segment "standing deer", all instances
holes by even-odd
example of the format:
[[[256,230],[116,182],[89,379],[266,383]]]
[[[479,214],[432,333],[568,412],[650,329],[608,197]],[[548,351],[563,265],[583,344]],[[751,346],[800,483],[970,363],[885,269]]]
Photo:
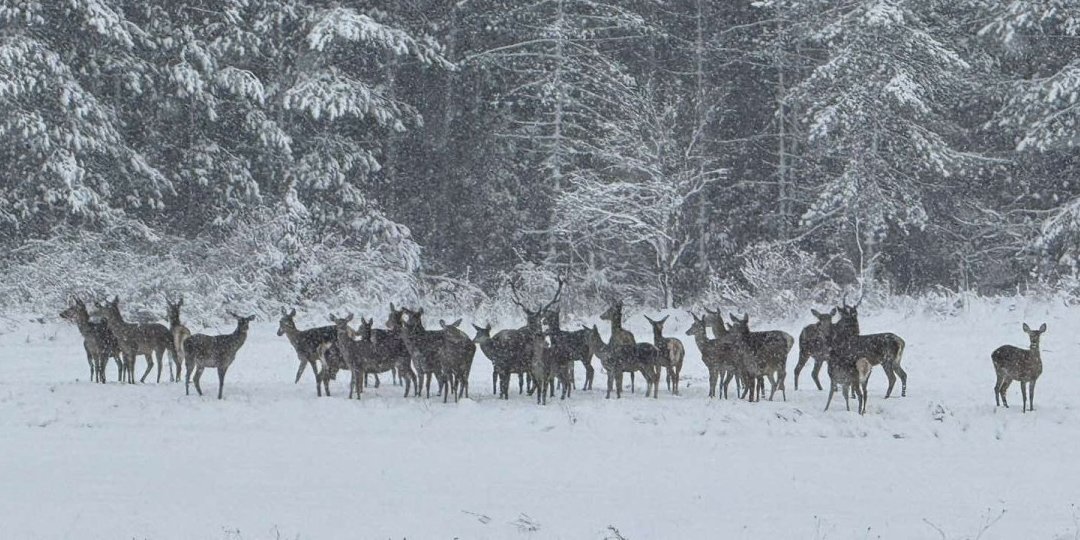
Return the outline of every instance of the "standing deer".
[[[808,360],[812,357],[815,361],[811,374],[813,380],[819,390],[823,389],[819,379],[819,374],[823,364],[828,358],[829,345],[827,333],[832,324],[832,319],[837,313],[835,306],[829,313],[823,314],[813,309],[811,311],[818,321],[803,328],[799,337],[799,358],[794,371],[794,389],[798,390],[800,373]]]
[[[134,372],[137,355],[144,355],[148,361],[147,369],[141,377],[139,382],[145,382],[145,378],[150,374],[156,357],[158,372],[157,382],[160,382],[162,363],[162,358],[168,350],[172,355],[176,354],[171,334],[165,326],[155,323],[144,324],[130,323],[125,322],[119,310],[119,300],[118,296],[111,301],[106,300],[104,306],[98,306],[110,330],[116,338],[124,360],[124,367],[127,374],[127,382],[134,384]]]
[[[1007,398],[1007,390],[1013,380],[1019,381],[1022,395],[1022,412],[1033,411],[1035,384],[1042,371],[1042,366],[1040,346],[1041,335],[1046,331],[1047,326],[1044,322],[1038,330],[1032,330],[1025,322],[1022,327],[1024,332],[1028,334],[1030,342],[1029,350],[1009,345],[1001,346],[993,352],[991,356],[996,374],[996,380],[994,389],[996,406],[1004,405],[1008,409]]]
[[[708,325],[705,319],[698,317],[695,313],[690,313],[694,321],[691,327],[687,330],[686,335],[693,336],[700,353],[702,361],[705,365],[709,373],[709,398],[717,397],[717,384],[721,384],[720,393],[721,398],[727,399],[729,383],[736,373],[737,366],[734,347],[730,338],[718,339],[708,339],[706,329]]]
[[[760,400],[760,386],[763,378],[768,378],[771,384],[770,401],[774,399],[775,392],[779,389],[786,402],[786,394],[785,385],[787,356],[794,343],[794,338],[785,332],[777,331],[751,332],[749,328],[749,317],[745,314],[741,319],[733,314],[729,314],[732,322],[731,330],[741,362],[741,368],[744,374],[744,390],[749,396],[750,401]]]
[[[668,390],[675,395],[679,395],[679,385],[681,371],[685,354],[685,349],[681,341],[676,338],[664,338],[663,329],[668,316],[658,320],[654,320],[645,315],[653,330],[653,343],[659,352],[660,366],[666,369],[666,381]]]
[[[901,366],[902,357],[905,346],[905,341],[894,333],[884,333],[861,335],[859,325],[857,308],[861,302],[861,298],[855,305],[849,306],[844,301],[842,306],[837,308],[840,316],[833,326],[834,334],[854,338],[850,346],[857,348],[857,355],[867,360],[872,366],[880,364],[888,380],[888,387],[885,395],[886,399],[890,397],[898,374],[901,381],[901,396],[906,396],[907,375]]]
[[[471,366],[475,355],[476,345],[470,337],[460,329],[461,318],[449,324],[440,319],[439,323],[444,332],[445,340],[443,346],[443,352],[449,365],[453,381],[457,386],[455,394],[455,402],[462,397],[468,398],[469,380],[471,373]]]
[[[615,300],[606,311],[599,316],[600,319],[609,322],[611,331],[609,342],[617,346],[633,346],[636,342],[635,336],[629,331],[623,328],[623,304],[621,300]],[[631,383],[631,393],[635,392],[635,377],[633,372],[630,373]]]
[[[201,376],[205,368],[216,368],[219,380],[219,389],[217,398],[222,400],[224,379],[228,369],[234,361],[237,353],[246,340],[249,324],[256,316],[243,317],[228,311],[230,316],[236,319],[237,326],[234,332],[230,334],[212,336],[201,334],[192,335],[180,343],[184,353],[186,371],[185,376],[185,394],[189,396],[189,386],[192,381],[192,373],[194,369],[194,384],[198,394],[202,395],[200,384]]]
[[[331,346],[335,344],[347,368],[350,372],[350,390],[348,399],[352,399],[354,395],[360,400],[363,389],[363,382],[369,369],[374,370],[373,346],[370,340],[372,322],[361,318],[359,331],[355,331],[347,325],[355,316],[349,312],[345,318],[339,318],[331,313],[328,318],[334,323],[336,334],[336,340],[333,344],[329,343],[322,343],[319,347],[319,354],[322,372],[330,369],[326,362],[326,354]],[[355,339],[357,334],[362,336],[360,340]]]
[[[426,392],[425,397],[430,398],[430,386],[432,377],[436,378],[438,393],[441,393],[444,383],[444,376],[448,374],[441,363],[440,352],[443,344],[444,336],[442,332],[424,329],[421,318],[423,310],[413,311],[402,307],[404,315],[399,328],[399,334],[410,354],[417,374],[419,386],[418,391]]]
[[[846,409],[850,411],[849,395],[854,395],[857,399],[858,411],[860,415],[865,414],[868,400],[867,383],[872,366],[857,334],[849,331],[838,332],[830,317],[828,321],[822,320],[821,330],[827,342],[827,370],[830,380],[830,390],[825,409],[827,411],[835,392],[840,388],[845,400]]]
[[[404,398],[409,396],[410,387],[414,388],[415,396],[419,397],[420,392],[417,375],[412,366],[412,357],[401,335],[401,330],[403,326],[404,309],[395,309],[392,302],[386,323],[387,329],[373,329],[371,340],[377,348],[377,355],[392,358],[399,380],[403,381],[405,387]]]
[[[330,396],[329,385],[329,380],[334,378],[336,368],[343,366],[344,362],[336,345],[337,334],[335,326],[326,326],[313,328],[305,330],[299,330],[295,323],[296,309],[286,312],[285,308],[281,308],[282,317],[279,321],[278,336],[286,336],[293,348],[300,362],[294,383],[299,381],[306,365],[310,365],[316,381],[317,396],[322,397],[324,388],[326,396]],[[323,362],[319,346],[324,343],[332,345],[324,349],[326,357],[325,364],[328,368],[320,371],[318,366]]]
[[[600,335],[598,329],[595,325],[590,328],[583,325],[584,329],[589,330],[589,342],[591,353],[600,359],[602,365],[607,372],[608,379],[606,399],[610,399],[612,388],[616,389],[616,397],[621,398],[623,375],[626,372],[640,371],[647,382],[646,398],[651,388],[654,398],[658,398],[659,366],[659,352],[654,345],[646,343],[622,344],[616,344],[614,337],[605,344]]]
[[[91,382],[105,383],[105,371],[109,358],[115,358],[118,371],[118,379],[122,379],[123,373],[121,355],[116,338],[108,328],[106,322],[96,322],[91,321],[87,308],[81,299],[74,298],[73,303],[69,308],[60,313],[60,317],[74,323],[77,327],[84,340],[84,347],[89,365]]]
[[[560,311],[557,307],[544,311],[542,323],[551,342],[551,353],[557,358],[564,359],[569,362],[569,375],[573,378],[573,364],[576,360],[581,362],[585,370],[585,380],[582,386],[583,391],[592,389],[594,376],[594,368],[591,362],[592,356],[589,350],[587,330],[567,331],[560,329]],[[571,384],[575,383],[571,379]]]
[[[173,366],[175,370],[175,378],[170,370],[170,379],[179,382],[181,378],[183,364],[182,349],[180,345],[184,339],[191,335],[189,329],[181,323],[180,314],[184,301],[181,295],[175,304],[166,297],[167,309],[167,315],[170,325],[169,329],[172,336],[175,354],[172,358]]]
[[[515,329],[512,334],[507,334],[507,330],[501,331],[492,336],[490,332],[492,328],[490,324],[484,327],[473,325],[476,333],[473,341],[477,344],[491,362],[493,367],[493,389],[500,399],[508,399],[509,384],[511,375],[515,373],[518,375],[519,389],[519,394],[524,392],[524,373],[529,369],[529,365],[524,361],[529,359],[522,356],[524,335],[520,333],[520,329]]]

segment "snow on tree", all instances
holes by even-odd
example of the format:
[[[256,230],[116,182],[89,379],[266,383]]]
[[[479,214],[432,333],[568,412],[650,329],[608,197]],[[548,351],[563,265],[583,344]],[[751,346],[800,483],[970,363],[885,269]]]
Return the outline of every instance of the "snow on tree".
[[[940,182],[954,176],[973,158],[950,144],[954,128],[943,108],[944,99],[960,92],[969,65],[950,45],[934,37],[922,15],[923,2],[912,0],[853,0],[840,3],[825,3],[808,38],[825,49],[828,58],[792,89],[791,99],[800,106],[807,135],[808,149],[820,174],[820,184],[812,187],[818,197],[802,217],[803,228],[825,227],[854,237],[859,253],[858,270],[872,272],[879,244],[886,239],[891,228],[923,228],[929,220],[923,201],[927,194],[924,182],[929,179]]]
[[[701,231],[695,224],[694,204],[707,186],[722,177],[727,172],[719,168],[703,168],[692,152],[676,135],[676,110],[673,106],[661,104],[645,95],[640,95],[626,110],[627,117],[603,124],[607,133],[600,143],[596,157],[599,163],[595,168],[578,170],[569,177],[569,187],[558,196],[553,212],[555,233],[583,258],[603,260],[605,264],[629,269],[631,273],[648,275],[664,307],[674,307],[674,279],[688,250],[694,246]]]
[[[0,1],[0,110],[4,111],[0,126],[0,229],[9,232],[7,240],[46,235],[54,225],[66,222],[99,223],[112,219],[118,210],[160,209],[173,187],[146,156],[127,142],[122,119],[96,81],[107,77],[110,66],[124,66],[132,71],[118,86],[122,94],[137,95],[140,66],[132,50],[142,37],[125,19],[123,13],[104,2],[85,0],[63,5],[49,3]],[[95,42],[79,38],[85,32],[95,36]]]

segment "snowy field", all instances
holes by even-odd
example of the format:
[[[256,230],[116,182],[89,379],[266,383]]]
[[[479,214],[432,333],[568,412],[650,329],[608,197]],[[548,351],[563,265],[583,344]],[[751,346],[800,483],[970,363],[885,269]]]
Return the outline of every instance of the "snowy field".
[[[203,377],[207,397],[185,396],[182,384],[91,385],[76,328],[59,322],[17,326],[0,336],[0,532],[4,538],[196,539],[483,538],[647,539],[668,538],[1076,538],[1080,533],[1080,408],[1080,368],[1075,315],[1062,305],[1002,306],[974,308],[958,318],[940,319],[917,313],[863,314],[863,332],[894,331],[907,340],[908,398],[883,400],[886,379],[878,369],[872,376],[868,415],[845,412],[842,400],[824,414],[825,393],[815,389],[805,369],[798,393],[790,382],[797,352],[789,358],[788,401],[750,403],[707,399],[705,372],[691,338],[683,336],[689,317],[678,313],[668,324],[688,344],[683,395],[646,399],[642,392],[604,401],[604,375],[597,360],[596,389],[544,407],[514,392],[508,402],[492,398],[489,362],[478,353],[471,377],[471,399],[445,405],[438,399],[402,399],[400,387],[371,388],[361,401],[349,401],[343,376],[335,384],[333,398],[316,399],[311,373],[293,385],[297,361],[286,339],[274,335],[276,323],[257,324],[227,378],[224,401],[215,400],[216,376]],[[1045,372],[1039,383],[1035,413],[1021,414],[1018,385],[1012,385],[1012,409],[994,409],[989,352],[1002,343],[1027,346],[1020,322],[1049,323],[1043,342]],[[628,314],[628,325],[640,340],[650,335],[640,312]],[[795,335],[811,318],[779,325]]]

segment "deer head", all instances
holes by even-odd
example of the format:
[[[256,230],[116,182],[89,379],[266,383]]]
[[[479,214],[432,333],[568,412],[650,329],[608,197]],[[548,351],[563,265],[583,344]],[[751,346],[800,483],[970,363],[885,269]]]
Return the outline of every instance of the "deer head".
[[[291,312],[287,312],[283,306],[281,310],[282,317],[279,321],[279,327],[277,333],[278,337],[290,332],[297,330],[294,319],[296,314],[296,310],[292,308]]]
[[[1047,330],[1047,326],[1044,322],[1038,330],[1032,330],[1025,322],[1022,327],[1024,332],[1028,334],[1030,341],[1030,349],[1033,351],[1037,351],[1040,346],[1041,334]]]

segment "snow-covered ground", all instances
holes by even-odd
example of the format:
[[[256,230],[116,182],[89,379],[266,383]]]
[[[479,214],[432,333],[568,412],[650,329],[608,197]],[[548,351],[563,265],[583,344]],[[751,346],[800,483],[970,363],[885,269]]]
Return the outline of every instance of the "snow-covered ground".
[[[940,319],[916,313],[863,314],[863,332],[894,331],[907,339],[908,398],[882,400],[886,380],[879,370],[872,374],[869,413],[863,418],[839,405],[823,413],[826,394],[815,389],[805,369],[798,393],[790,383],[796,352],[789,359],[788,402],[719,401],[706,398],[705,372],[691,338],[683,336],[688,317],[678,312],[668,324],[688,344],[683,395],[646,399],[641,390],[620,400],[603,400],[604,375],[597,364],[596,389],[541,407],[524,395],[500,402],[491,395],[490,364],[478,353],[471,379],[471,399],[445,405],[438,399],[402,399],[400,387],[371,388],[361,401],[347,401],[344,380],[337,381],[333,398],[316,399],[310,372],[293,385],[297,361],[285,338],[275,336],[276,324],[257,324],[229,374],[223,402],[214,399],[216,376],[203,377],[207,397],[185,396],[182,384],[91,385],[76,328],[62,323],[24,325],[0,336],[0,535],[6,538],[269,539],[404,538],[741,538],[1076,538],[1080,513],[1080,413],[1075,389],[1080,381],[1075,315],[1061,305],[1005,305],[976,307],[959,318]],[[1045,372],[1039,383],[1035,413],[1021,414],[1018,385],[1012,387],[1012,409],[994,409],[989,352],[1004,342],[1027,346],[1020,322],[1049,323],[1043,342]],[[650,335],[639,313],[627,321],[640,340]],[[795,335],[808,319],[778,326]]]

